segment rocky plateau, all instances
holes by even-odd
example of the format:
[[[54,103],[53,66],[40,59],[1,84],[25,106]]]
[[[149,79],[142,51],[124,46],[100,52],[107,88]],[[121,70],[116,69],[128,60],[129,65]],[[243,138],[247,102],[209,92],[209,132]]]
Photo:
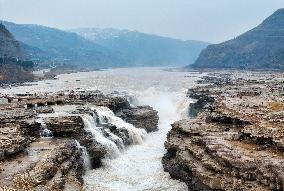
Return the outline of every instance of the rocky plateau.
[[[265,190],[282,191],[284,187],[284,85],[284,78],[283,73],[271,72],[235,72],[228,72],[210,73],[201,79],[198,86],[188,91],[188,96],[196,100],[191,106],[189,113],[191,118],[175,122],[172,126],[172,130],[168,133],[167,140],[165,144],[167,151],[163,158],[163,165],[165,170],[169,172],[172,177],[178,179],[187,183],[189,190],[220,191],[225,190],[258,191]]]

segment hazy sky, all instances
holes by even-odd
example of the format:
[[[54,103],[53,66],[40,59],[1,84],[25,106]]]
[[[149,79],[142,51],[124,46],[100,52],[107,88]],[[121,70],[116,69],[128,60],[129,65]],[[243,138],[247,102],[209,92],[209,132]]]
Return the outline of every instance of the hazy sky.
[[[84,27],[99,27],[103,28],[108,27],[136,30],[143,32],[152,33],[160,35],[183,39],[191,39],[208,41],[214,43],[223,41],[232,38],[245,31],[252,28],[257,25],[265,18],[280,8],[284,8],[284,0],[0,0],[0,19],[11,21],[18,23],[29,23],[38,24],[65,29]]]

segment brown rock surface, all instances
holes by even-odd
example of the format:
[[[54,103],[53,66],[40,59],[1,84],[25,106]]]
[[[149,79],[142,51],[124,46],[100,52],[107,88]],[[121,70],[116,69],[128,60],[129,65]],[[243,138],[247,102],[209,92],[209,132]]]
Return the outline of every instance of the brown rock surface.
[[[22,151],[28,146],[29,142],[28,138],[23,135],[19,129],[19,126],[15,125],[10,125],[12,126],[8,126],[0,128],[0,161],[11,156],[11,155],[16,154]]]
[[[157,112],[152,107],[146,106],[138,106],[140,107],[124,109],[120,112],[117,115],[123,119],[127,122],[135,126],[135,127],[144,129],[148,132],[158,131],[158,120],[159,120]]]
[[[81,151],[76,145],[75,141],[72,141],[64,139],[55,139],[51,140],[43,140],[36,142],[32,143],[27,151],[28,155],[20,154],[16,159],[7,161],[2,165],[2,171],[0,174],[0,184],[7,187],[12,189],[23,190],[60,190],[64,188],[65,182],[72,178],[72,179],[77,181],[78,185],[82,185],[82,175],[84,171],[83,165],[83,161],[81,157]],[[74,169],[78,169],[76,171],[74,174]]]
[[[47,128],[52,131],[54,136],[61,136],[59,137],[68,136],[74,136],[82,131],[84,127],[84,124],[82,118],[79,116],[61,116],[59,117],[53,117],[45,118],[44,121],[46,125]]]
[[[4,104],[0,104],[0,189],[9,190],[9,189],[22,190],[70,190],[81,190],[83,181],[82,176],[85,170],[83,156],[83,152],[89,156],[91,168],[96,168],[102,165],[101,161],[107,154],[108,150],[107,145],[103,145],[93,133],[90,129],[86,129],[84,122],[85,117],[96,120],[95,112],[91,108],[94,106],[102,106],[109,107],[112,111],[116,112],[129,109],[128,119],[141,128],[143,123],[149,123],[148,126],[143,125],[143,128],[155,128],[158,122],[157,113],[151,107],[143,107],[131,108],[126,98],[122,97],[107,96],[98,91],[76,92],[62,92],[51,95],[22,94],[16,95],[0,95],[9,101]],[[126,146],[130,145],[128,132],[119,131],[116,127],[108,123],[105,123],[93,131],[100,131],[102,135],[119,145],[122,141],[118,143],[114,142],[121,136]],[[43,130],[52,131],[52,137],[46,138],[41,137]],[[95,128],[95,124],[91,124],[89,128]],[[138,120],[142,121],[140,124]]]
[[[186,182],[190,190],[241,190],[245,191],[250,190],[256,191],[263,190],[284,190],[284,164],[283,143],[284,137],[283,108],[283,88],[279,85],[284,82],[274,79],[283,79],[283,74],[279,73],[269,73],[265,74],[256,72],[249,74],[242,79],[243,74],[237,73],[232,74],[232,78],[223,78],[222,74],[213,74],[217,78],[205,79],[211,84],[207,86],[201,86],[194,89],[196,93],[203,94],[202,98],[207,95],[214,98],[215,102],[208,102],[202,105],[202,109],[198,114],[196,118],[182,120],[173,124],[165,145],[167,152],[163,158],[163,163],[165,170],[169,172],[171,176]],[[247,80],[255,77],[258,80]],[[264,84],[259,82],[263,80],[267,83]],[[259,89],[254,87],[262,87]]]

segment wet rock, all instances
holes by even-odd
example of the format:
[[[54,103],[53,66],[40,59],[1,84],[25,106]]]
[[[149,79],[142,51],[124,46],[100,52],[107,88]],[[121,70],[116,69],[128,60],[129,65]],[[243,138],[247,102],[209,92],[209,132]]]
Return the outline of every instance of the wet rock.
[[[112,132],[123,140],[123,144],[126,146],[128,146],[132,144],[133,144],[133,143],[130,137],[129,132],[125,129],[117,129]]]
[[[122,109],[126,109],[130,108],[130,105],[126,97],[111,97],[110,96],[109,101],[105,106],[112,110],[114,113]]]
[[[141,128],[146,130],[148,132],[158,131],[158,122],[159,118],[158,116],[158,112],[153,109],[152,107],[148,106],[137,106],[139,107],[124,109],[117,113],[117,116],[121,117],[123,119],[127,122],[133,125],[137,128]]]
[[[81,145],[85,147],[89,155],[92,169],[93,168],[96,168],[101,167],[102,163],[102,159],[104,159],[107,153],[107,152],[106,148],[94,139],[92,133],[87,131],[81,131],[80,134],[79,134],[75,136],[78,141],[80,144]]]

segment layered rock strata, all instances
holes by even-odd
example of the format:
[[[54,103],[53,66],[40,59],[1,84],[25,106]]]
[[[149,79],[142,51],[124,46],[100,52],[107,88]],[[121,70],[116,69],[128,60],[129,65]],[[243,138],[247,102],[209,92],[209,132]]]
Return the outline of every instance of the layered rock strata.
[[[172,125],[172,129],[169,133],[165,145],[167,152],[163,158],[163,163],[165,170],[169,172],[172,177],[186,182],[190,190],[241,190],[245,191],[276,190],[283,190],[284,182],[284,156],[283,152],[284,128],[284,104],[283,73],[248,73],[244,74],[235,72],[227,74],[225,79],[224,74],[212,74],[212,79],[205,78],[203,83],[210,83],[206,86],[203,85],[190,90],[190,96],[196,99],[203,99],[205,97],[210,97],[209,101],[205,104],[200,105],[199,112],[195,118],[185,119],[177,122]],[[227,79],[229,74],[230,80]]]
[[[148,106],[138,106],[140,107],[132,108],[127,108],[120,111],[117,115],[123,119],[127,122],[133,124],[135,127],[144,129],[148,132],[158,131],[158,123],[159,117],[158,119],[157,111],[153,110],[154,109]]]
[[[75,92],[61,92],[51,95],[11,95],[1,96],[8,101],[0,105],[0,189],[9,190],[70,190],[81,190],[83,185],[82,176],[88,168],[97,168],[101,166],[101,162],[107,155],[111,145],[123,150],[127,146],[133,144],[128,130],[117,126],[113,123],[106,121],[102,122],[98,119],[105,116],[98,116],[94,110],[97,107],[108,107],[113,114],[118,113],[116,117],[122,113],[132,112],[132,115],[128,114],[127,119],[130,123],[139,128],[149,129],[153,129],[157,128],[158,119],[157,114],[151,107],[147,106],[132,108],[126,98],[105,95],[98,91],[92,92]]]

